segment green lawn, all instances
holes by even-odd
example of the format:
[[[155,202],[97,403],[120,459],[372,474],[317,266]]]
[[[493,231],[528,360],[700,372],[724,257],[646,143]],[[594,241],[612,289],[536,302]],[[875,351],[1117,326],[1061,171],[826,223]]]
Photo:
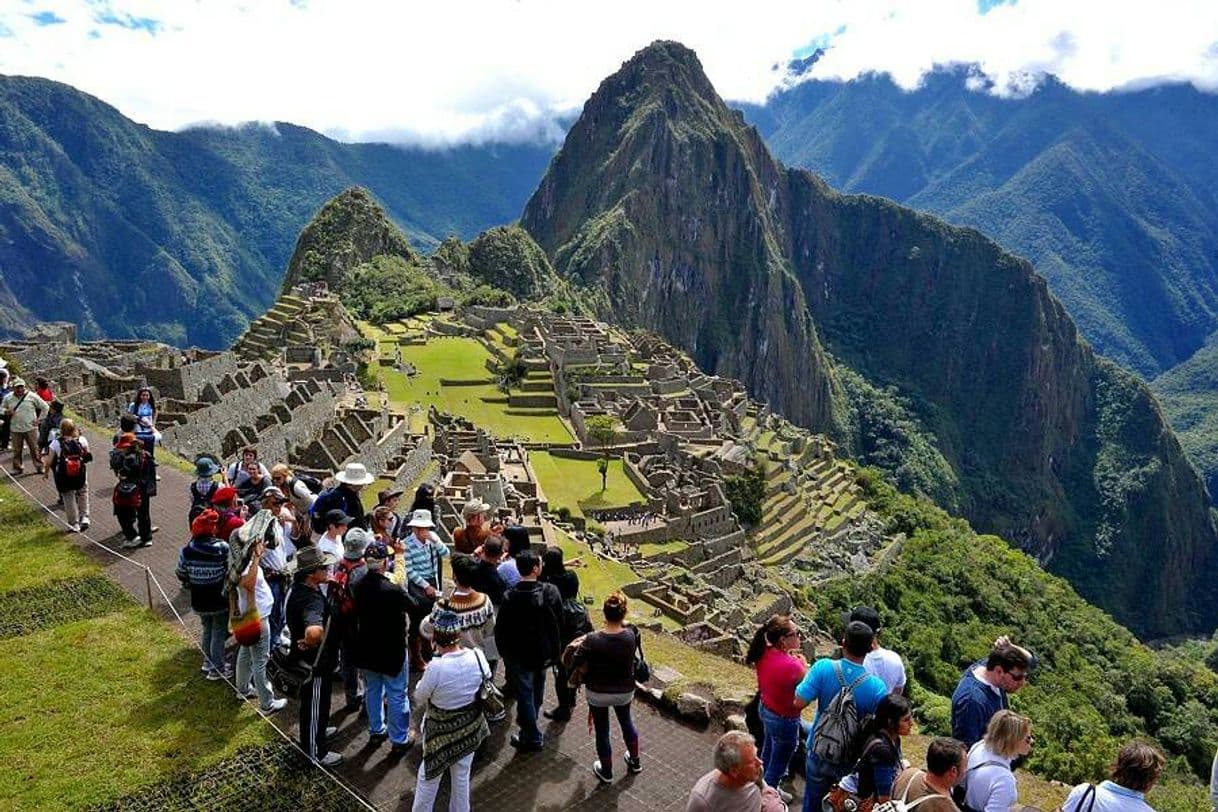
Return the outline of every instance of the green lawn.
[[[645,497],[626,476],[620,459],[610,460],[606,489],[601,491],[601,479],[595,460],[573,460],[554,456],[547,452],[536,451],[529,454],[532,466],[553,511],[565,506],[575,515],[584,516],[583,510],[607,507],[624,507],[635,501],[642,501]]]
[[[498,390],[484,363],[492,356],[477,339],[458,337],[443,337],[429,340],[426,345],[402,347],[403,358],[415,366],[419,374],[410,377],[391,369],[380,370],[391,402],[401,410],[416,402],[467,418],[501,438],[516,437],[535,442],[570,443],[571,435],[554,410],[510,408],[504,400],[508,396]],[[485,382],[477,385],[447,386],[440,384],[440,378],[465,381],[476,380]]]
[[[0,809],[50,809],[79,808],[112,801],[143,786],[221,760],[240,747],[267,742],[276,735],[220,685],[201,680],[199,651],[160,619],[133,601],[123,600],[91,619],[56,624],[52,616],[39,631],[0,640],[0,764]],[[0,489],[0,593],[42,587],[51,595],[59,588],[54,580],[97,575],[101,569],[68,538],[6,486]]]

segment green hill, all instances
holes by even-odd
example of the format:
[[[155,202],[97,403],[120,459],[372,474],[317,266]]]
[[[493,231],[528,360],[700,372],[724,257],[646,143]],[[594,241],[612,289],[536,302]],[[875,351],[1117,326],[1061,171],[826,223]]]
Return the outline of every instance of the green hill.
[[[85,337],[146,337],[213,348],[227,346],[274,298],[298,233],[325,201],[354,184],[368,188],[414,243],[430,248],[451,232],[469,239],[483,229],[513,219],[553,153],[550,145],[484,145],[432,150],[376,144],[343,144],[291,124],[189,129],[174,133],[157,131],[131,121],[103,102],[60,83],[26,77],[0,77],[0,303],[19,302],[34,318],[77,321]],[[25,318],[23,310],[7,307],[0,328],[18,326]]]
[[[1218,542],[1203,484],[1190,467],[1145,385],[1090,351],[1066,312],[1031,266],[971,229],[958,228],[880,198],[839,194],[809,172],[786,169],[771,157],[755,131],[717,96],[691,50],[661,41],[639,52],[594,92],[520,219],[564,275],[589,290],[603,315],[662,333],[708,371],[740,377],[753,394],[798,423],[835,435],[853,451],[874,450],[894,437],[924,459],[923,481],[939,481],[972,524],[1030,552],[1140,634],[1212,630],[1218,621],[1218,587],[1206,574],[1218,560]],[[898,399],[899,410],[858,406],[878,391]],[[869,385],[843,387],[836,366],[849,367]],[[933,473],[947,464],[959,487]]]

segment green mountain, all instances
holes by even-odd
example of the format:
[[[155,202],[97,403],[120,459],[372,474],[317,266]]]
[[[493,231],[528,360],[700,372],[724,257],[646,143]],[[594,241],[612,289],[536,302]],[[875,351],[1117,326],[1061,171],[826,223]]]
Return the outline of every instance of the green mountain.
[[[810,169],[841,190],[880,195],[938,215],[953,223],[976,227],[1010,250],[1030,259],[1068,309],[1086,339],[1102,353],[1150,379],[1190,357],[1218,327],[1218,167],[1213,146],[1218,140],[1218,97],[1182,84],[1108,94],[1078,93],[1051,78],[1025,98],[999,98],[984,91],[982,78],[963,68],[932,72],[915,91],[903,91],[884,74],[846,82],[808,81],[773,95],[763,106],[744,105],[747,118],[758,126],[775,155],[789,165]]]
[[[28,318],[78,321],[85,337],[151,337],[183,345],[226,347],[274,298],[298,233],[325,201],[352,185],[364,185],[383,203],[390,218],[421,246],[433,246],[451,232],[470,238],[487,227],[513,219],[553,153],[549,145],[490,145],[431,150],[376,144],[343,144],[291,124],[191,129],[174,133],[157,131],[131,121],[97,99],[50,80],[0,76],[0,304],[20,302],[22,309],[4,306],[0,328],[15,328]]]
[[[590,289],[602,315],[657,331],[690,353],[706,370],[739,376],[755,395],[802,424],[833,433],[854,450],[875,444],[871,426],[914,428],[910,447],[933,450],[956,476],[955,505],[976,526],[1026,549],[1140,634],[1152,636],[1188,630],[1212,631],[1218,619],[1217,587],[1205,573],[1217,562],[1218,542],[1204,489],[1144,384],[1091,352],[1066,312],[1031,266],[972,229],[959,228],[879,198],[839,194],[807,171],[786,169],[770,156],[756,131],[719,99],[691,50],[661,41],[639,52],[593,93],[520,220],[566,276]],[[896,398],[896,408],[860,408],[857,399]],[[863,379],[843,382],[840,365]]]
[[[1151,384],[1165,414],[1171,423],[1186,453],[1203,474],[1211,496],[1218,495],[1218,337],[1215,337],[1188,360],[1156,378]]]

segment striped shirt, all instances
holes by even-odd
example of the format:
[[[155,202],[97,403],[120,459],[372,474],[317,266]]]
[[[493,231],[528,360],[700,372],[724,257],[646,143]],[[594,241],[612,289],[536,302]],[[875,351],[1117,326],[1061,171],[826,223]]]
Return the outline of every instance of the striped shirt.
[[[449,548],[442,542],[434,537],[425,543],[421,541],[412,533],[405,538],[405,556],[409,580],[421,587],[438,586],[437,560],[450,554]]]

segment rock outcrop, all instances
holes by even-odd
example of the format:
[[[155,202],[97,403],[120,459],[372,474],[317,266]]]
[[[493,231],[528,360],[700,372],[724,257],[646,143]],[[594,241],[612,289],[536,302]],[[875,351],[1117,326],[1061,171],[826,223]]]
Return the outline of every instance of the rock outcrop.
[[[752,393],[801,425],[838,434],[835,376],[821,341],[838,361],[909,398],[960,481],[960,508],[979,530],[999,533],[1071,580],[1083,594],[1144,636],[1213,629],[1218,619],[1218,587],[1208,575],[1218,563],[1218,541],[1203,484],[1184,457],[1146,387],[1093,354],[1033,268],[972,229],[957,228],[882,199],[838,194],[809,172],[785,169],[769,155],[757,134],[716,95],[693,52],[676,43],[657,42],[637,54],[594,93],[522,216],[522,223],[550,255],[559,271],[592,291],[605,315],[657,331],[691,354],[704,368],[740,377]]]

